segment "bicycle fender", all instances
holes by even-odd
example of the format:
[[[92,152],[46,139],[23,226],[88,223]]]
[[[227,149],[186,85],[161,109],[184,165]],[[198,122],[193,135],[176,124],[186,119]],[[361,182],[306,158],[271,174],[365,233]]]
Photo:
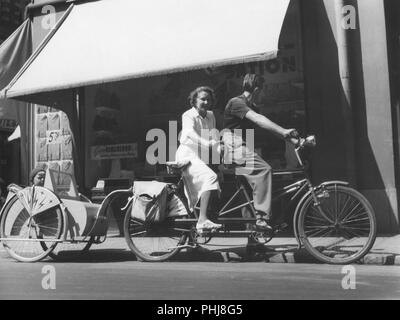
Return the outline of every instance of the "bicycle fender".
[[[106,216],[107,214],[107,210],[108,208],[111,204],[118,196],[125,195],[132,195],[132,189],[129,189],[125,190],[116,190],[107,195],[107,196],[103,201],[99,210],[98,216]]]
[[[297,223],[298,221],[298,216],[301,208],[307,199],[307,198],[311,196],[311,191],[308,191],[301,199],[296,207],[295,212],[293,218],[293,227],[295,236],[300,246],[301,246],[301,241],[299,236]],[[327,181],[320,184],[314,189],[318,190],[322,187],[324,187],[336,185],[349,186],[349,182],[342,181],[336,180],[338,181]]]
[[[334,185],[339,185],[348,186],[349,184],[348,182],[342,181],[326,181],[328,182],[324,182],[320,184],[317,188],[322,187],[324,187]]]
[[[134,198],[133,197],[129,197],[127,202],[124,207],[121,208],[122,213],[123,211],[127,210],[127,209],[132,202]]]
[[[88,235],[100,235],[102,236],[106,234],[108,229],[108,224],[107,213],[108,209],[113,201],[118,197],[122,195],[132,195],[132,189],[129,189],[125,190],[116,190],[110,193],[103,201],[99,209],[92,228],[88,233]]]

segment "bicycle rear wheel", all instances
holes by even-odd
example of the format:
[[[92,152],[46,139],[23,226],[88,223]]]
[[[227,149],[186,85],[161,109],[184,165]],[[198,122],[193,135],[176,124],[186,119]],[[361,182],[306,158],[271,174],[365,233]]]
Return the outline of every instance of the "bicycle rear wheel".
[[[351,188],[339,185],[325,187],[324,193],[319,194],[318,199],[320,203],[317,206],[311,194],[300,210],[298,221],[298,227],[300,238],[305,247],[312,256],[324,263],[337,264],[349,264],[357,261],[367,254],[373,245],[376,237],[376,220],[372,207],[366,198],[359,192]]]
[[[185,244],[188,238],[188,234],[181,230],[176,230],[173,225],[173,220],[168,219],[164,222],[159,224],[148,224],[131,217],[132,203],[126,211],[124,221],[124,235],[127,243],[132,252],[134,253],[139,261],[154,262],[158,262],[165,261],[169,259],[179,252],[181,246]],[[188,216],[189,212],[185,206]]]
[[[6,206],[1,217],[0,226],[0,232],[4,248],[14,258],[22,262],[33,262],[38,261],[46,257],[56,246],[58,242],[54,240],[58,240],[62,237],[64,223],[61,208],[57,206],[36,214],[33,216],[26,210],[16,195]],[[42,249],[45,244],[46,250]]]

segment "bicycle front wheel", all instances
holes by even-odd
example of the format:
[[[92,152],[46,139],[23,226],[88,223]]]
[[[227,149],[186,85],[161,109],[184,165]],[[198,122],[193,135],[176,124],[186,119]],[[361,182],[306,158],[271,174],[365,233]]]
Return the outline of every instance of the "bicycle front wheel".
[[[314,199],[311,194],[306,200],[299,213],[298,222],[298,227],[300,238],[308,252],[317,259],[324,263],[337,264],[349,264],[357,261],[367,254],[373,245],[376,237],[376,220],[372,207],[366,198],[359,192],[349,187],[337,185],[327,187],[317,195],[319,203],[316,205]]]
[[[0,232],[4,248],[14,258],[22,262],[33,262],[38,261],[46,257],[56,246],[62,235],[64,222],[61,208],[57,206],[32,216],[21,203],[16,195],[6,206],[1,217],[0,226]],[[47,250],[42,250],[44,246]]]
[[[186,232],[174,228],[173,221],[169,221],[159,224],[149,224],[131,217],[132,203],[128,208],[125,214],[124,225],[124,235],[128,245],[131,250],[136,256],[139,261],[154,262],[158,262],[165,261],[169,259],[179,252],[181,246],[186,243],[188,236]],[[185,209],[189,215],[189,213],[185,205]]]

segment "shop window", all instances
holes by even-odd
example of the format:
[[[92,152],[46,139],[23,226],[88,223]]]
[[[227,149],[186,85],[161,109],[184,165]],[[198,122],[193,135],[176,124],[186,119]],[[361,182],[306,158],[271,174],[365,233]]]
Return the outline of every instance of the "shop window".
[[[165,151],[166,160],[174,160],[174,148],[170,146],[172,140],[178,145],[178,134],[181,129],[181,114],[189,109],[188,94],[198,86],[211,86],[216,92],[216,103],[213,111],[217,121],[217,128],[222,129],[224,109],[229,99],[240,94],[244,75],[249,72],[263,75],[265,82],[262,93],[256,103],[261,113],[287,128],[296,128],[301,134],[305,134],[306,115],[304,101],[303,64],[299,1],[292,0],[281,33],[279,56],[274,60],[217,67],[209,67],[204,69],[159,76],[149,77],[93,86],[85,88],[85,139],[86,145],[85,174],[86,188],[93,188],[99,179],[166,178],[165,165],[152,165],[146,158],[146,151],[155,141],[146,141],[146,134],[153,129],[158,129],[166,133],[166,147]],[[262,157],[271,164],[274,169],[285,169],[296,168],[297,164],[292,147],[268,133],[257,130],[255,137],[255,147]],[[177,132],[171,132],[170,123],[174,121]]]
[[[36,121],[34,125],[34,145],[36,146],[34,149],[34,167],[39,164],[45,164],[51,171],[53,173],[54,179],[53,183],[55,183],[61,187],[68,182],[65,177],[73,174],[73,155],[72,136],[68,116],[63,112],[58,109],[45,106],[36,106],[34,109],[34,117]]]

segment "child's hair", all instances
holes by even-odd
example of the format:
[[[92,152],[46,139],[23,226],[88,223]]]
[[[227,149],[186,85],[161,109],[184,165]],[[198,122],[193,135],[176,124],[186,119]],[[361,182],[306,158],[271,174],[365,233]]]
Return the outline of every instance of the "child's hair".
[[[32,184],[34,179],[34,178],[39,172],[44,171],[45,173],[46,169],[46,166],[42,164],[43,165],[39,165],[34,168],[31,172],[29,178],[29,180]]]

